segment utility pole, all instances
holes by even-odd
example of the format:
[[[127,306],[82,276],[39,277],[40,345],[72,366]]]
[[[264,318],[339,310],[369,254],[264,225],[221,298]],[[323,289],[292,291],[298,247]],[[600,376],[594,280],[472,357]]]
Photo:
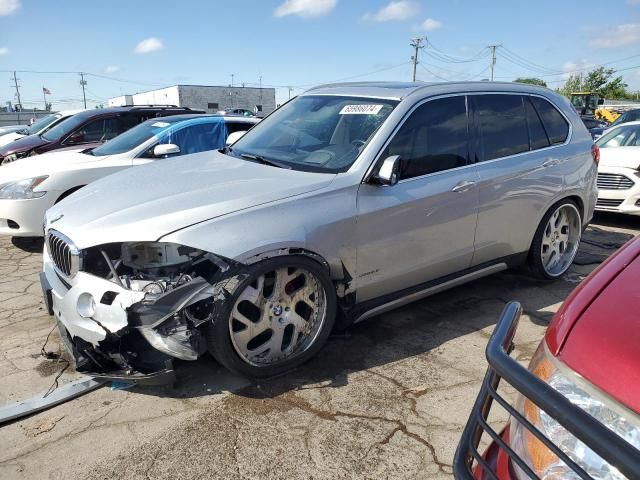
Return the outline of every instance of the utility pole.
[[[494,45],[489,45],[488,48],[490,48],[492,52],[492,56],[490,68],[491,68],[490,73],[490,81],[494,81],[494,70],[496,63],[496,49],[501,46],[501,44],[498,44]]]
[[[291,93],[293,88],[289,86],[288,88],[287,86],[288,90],[288,98],[291,99]]]
[[[234,85],[234,75],[232,72],[231,77],[231,87],[235,86]]]
[[[80,84],[82,88],[83,96],[84,107],[86,110],[87,106],[86,101],[85,86],[87,85],[87,81],[84,78],[85,73],[81,72],[79,74],[81,77]]]
[[[424,48],[422,44],[423,38],[416,38],[411,40],[410,46],[414,47],[415,51],[414,55],[410,58],[413,62],[413,70],[412,81],[416,83],[416,69],[418,62],[418,53],[420,49]],[[426,36],[425,39],[426,41]]]
[[[19,125],[20,123],[20,112],[22,109],[21,99],[19,89],[18,81],[16,73],[14,70],[13,74],[14,86],[15,86],[16,94],[17,99],[19,108],[17,110],[17,121]]]

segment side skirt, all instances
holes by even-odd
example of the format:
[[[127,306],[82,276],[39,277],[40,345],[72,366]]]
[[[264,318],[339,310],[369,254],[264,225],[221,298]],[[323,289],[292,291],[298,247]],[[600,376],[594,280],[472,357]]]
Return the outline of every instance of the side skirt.
[[[348,315],[353,319],[351,323],[356,323],[394,309],[419,300],[443,291],[463,284],[507,269],[525,263],[527,256],[526,252],[483,264],[437,279],[374,299],[354,306]]]

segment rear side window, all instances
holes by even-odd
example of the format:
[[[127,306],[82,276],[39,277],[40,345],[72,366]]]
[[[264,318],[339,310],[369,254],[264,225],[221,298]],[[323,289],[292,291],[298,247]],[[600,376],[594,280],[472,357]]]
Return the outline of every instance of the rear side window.
[[[524,97],[525,110],[529,132],[531,150],[534,150],[547,147],[551,144],[550,143],[540,117],[533,106],[529,97]]]
[[[253,125],[245,122],[226,122],[226,124],[227,130],[229,134],[233,133],[237,131],[248,131],[252,126]]]
[[[531,97],[531,100],[544,125],[548,137],[552,145],[564,143],[568,137],[569,129],[569,124],[553,105],[548,101],[539,97]]]
[[[529,136],[522,95],[491,94],[489,95],[477,95],[473,96],[476,123],[479,133],[480,160],[485,161],[529,151]]]
[[[464,96],[457,96],[429,101],[417,108],[403,124],[383,153],[383,158],[393,155],[401,155],[400,179],[411,178],[467,165],[468,149],[468,129],[466,101]]]

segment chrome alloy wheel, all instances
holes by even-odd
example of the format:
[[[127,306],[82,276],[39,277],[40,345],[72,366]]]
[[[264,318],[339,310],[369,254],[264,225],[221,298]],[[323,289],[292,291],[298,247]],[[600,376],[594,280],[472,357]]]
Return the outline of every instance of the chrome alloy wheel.
[[[554,211],[544,229],[543,234],[541,248],[541,258],[543,267],[548,276],[557,277],[565,273],[573,261],[578,250],[582,228],[580,215],[576,207],[571,204],[564,204]]]
[[[240,293],[233,307],[229,320],[229,330],[233,346],[239,356],[246,362],[255,366],[273,365],[303,353],[313,345],[326,319],[326,294],[322,285],[312,273],[302,268],[282,267],[259,276]]]

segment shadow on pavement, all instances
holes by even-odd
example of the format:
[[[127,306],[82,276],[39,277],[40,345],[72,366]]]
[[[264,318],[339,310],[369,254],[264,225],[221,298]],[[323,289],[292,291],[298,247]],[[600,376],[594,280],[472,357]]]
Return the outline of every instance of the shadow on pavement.
[[[44,241],[44,237],[12,237],[11,240],[12,244],[17,248],[26,252],[33,253],[40,253],[43,251]]]

